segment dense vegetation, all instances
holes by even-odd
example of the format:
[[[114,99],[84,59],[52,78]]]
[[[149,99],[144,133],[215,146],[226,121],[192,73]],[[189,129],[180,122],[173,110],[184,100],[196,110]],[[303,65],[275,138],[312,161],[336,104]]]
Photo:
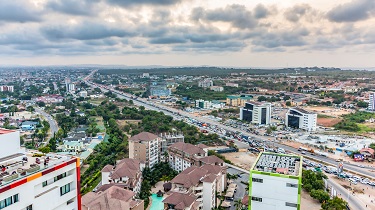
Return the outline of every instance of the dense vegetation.
[[[362,126],[358,124],[363,123],[367,120],[368,120],[372,118],[375,118],[375,114],[373,113],[363,111],[359,111],[359,112],[352,113],[344,116],[342,121],[335,125],[335,128],[339,130],[342,130],[354,132],[358,132],[362,130],[363,129],[367,129],[363,126]]]
[[[183,85],[181,85],[176,88],[176,90],[175,94],[179,95],[183,97],[187,97],[188,99],[195,100],[202,99],[211,101],[212,100],[225,100],[227,96],[228,95],[235,94],[239,94],[247,90],[244,88],[228,87],[224,87],[224,91],[220,92],[216,92],[211,90],[208,88],[203,88],[199,87],[196,85],[187,86]]]

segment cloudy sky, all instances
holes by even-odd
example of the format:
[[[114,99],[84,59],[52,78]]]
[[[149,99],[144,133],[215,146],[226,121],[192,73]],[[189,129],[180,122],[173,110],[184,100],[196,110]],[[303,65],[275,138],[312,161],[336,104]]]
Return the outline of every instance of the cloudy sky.
[[[0,65],[16,64],[21,65],[84,64],[163,65],[205,65],[251,67],[321,66],[350,67],[375,67],[375,0],[198,0],[0,0]]]

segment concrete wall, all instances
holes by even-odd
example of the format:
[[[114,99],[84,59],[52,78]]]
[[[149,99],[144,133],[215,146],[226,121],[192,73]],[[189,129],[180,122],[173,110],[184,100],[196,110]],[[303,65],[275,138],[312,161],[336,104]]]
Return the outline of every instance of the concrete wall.
[[[7,133],[3,134],[0,134],[0,158],[1,158],[15,154],[22,152],[20,145],[20,134],[18,131],[14,131],[12,132]]]

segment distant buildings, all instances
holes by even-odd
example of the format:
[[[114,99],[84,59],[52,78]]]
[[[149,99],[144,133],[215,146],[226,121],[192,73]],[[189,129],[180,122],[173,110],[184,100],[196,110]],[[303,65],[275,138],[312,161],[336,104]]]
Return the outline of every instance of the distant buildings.
[[[20,136],[19,132],[0,129],[0,145],[7,145],[0,147],[0,166],[4,166],[0,176],[0,209],[67,209],[80,209],[80,201],[81,203],[79,178],[80,176],[80,163],[79,159],[72,157],[53,154],[48,154],[43,157],[32,157],[32,154],[27,154],[20,146]]]
[[[239,84],[233,83],[226,83],[225,87],[226,86],[231,87],[239,87]]]
[[[369,97],[368,110],[373,111],[375,111],[375,92],[373,92],[369,94]]]
[[[210,109],[212,107],[212,103],[210,101],[206,101],[201,99],[195,101],[195,106],[196,108],[205,109]]]
[[[212,85],[213,87],[213,81],[210,79],[205,79],[203,80],[198,82],[198,87],[207,88],[211,87]]]
[[[261,125],[267,125],[271,123],[271,104],[269,103],[250,102],[246,102],[244,108],[243,106],[240,110],[240,119],[254,124]]]
[[[149,78],[150,77],[149,73],[143,73],[141,77],[144,78]]]
[[[53,94],[55,95],[47,95],[39,97],[35,99],[38,102],[43,102],[47,104],[54,103],[61,103],[64,99],[65,98],[59,95]]]
[[[248,95],[243,95],[239,96],[227,96],[226,103],[228,106],[239,107],[239,106],[244,107],[246,102],[250,101],[253,97],[254,96]]]
[[[88,96],[88,92],[86,91],[81,91],[80,93],[79,91],[79,96],[85,98]]]
[[[0,92],[14,92],[14,86],[0,86]]]
[[[286,126],[288,127],[306,130],[307,131],[314,131],[316,130],[317,120],[317,114],[315,113],[309,112],[303,109],[296,107],[294,108],[290,108],[286,114],[285,123]]]
[[[171,91],[167,86],[165,82],[160,82],[162,83],[157,82],[153,82],[150,86],[150,96],[153,97],[159,97],[163,98],[168,97],[171,95]]]
[[[295,210],[300,209],[301,192],[302,184],[302,157],[272,153],[261,153],[258,158],[257,162],[253,166],[250,172],[250,178],[249,189],[250,193],[249,198],[250,201],[249,210],[273,210],[276,208],[282,210],[296,209]]]
[[[70,78],[66,78],[65,80],[66,92],[74,92],[75,90],[75,85],[73,82],[72,84]]]
[[[212,86],[211,85],[210,90],[212,90],[216,92],[221,92],[225,89],[221,86]]]
[[[143,132],[131,137],[129,140],[129,158],[138,160],[145,163],[147,167],[148,167],[152,168],[155,164],[159,162],[159,159],[161,147],[161,138],[154,134],[147,132]]]

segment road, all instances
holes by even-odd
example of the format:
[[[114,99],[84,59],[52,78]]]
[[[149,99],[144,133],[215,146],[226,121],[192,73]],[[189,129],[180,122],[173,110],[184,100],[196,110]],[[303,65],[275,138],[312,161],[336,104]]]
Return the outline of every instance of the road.
[[[149,101],[145,99],[140,98],[134,99],[133,95],[121,92],[102,86],[101,87],[96,84],[87,81],[93,73],[91,73],[90,76],[86,77],[85,80],[87,84],[95,87],[99,87],[103,90],[107,91],[110,90],[115,93],[116,93],[119,98],[130,100],[133,100],[133,103],[137,106],[143,106],[147,109],[164,112],[162,113],[172,116],[176,120],[181,120],[186,117],[202,122],[208,123],[216,126],[223,129],[234,132],[240,132],[256,140],[262,140],[260,141],[271,142],[269,137],[260,136],[238,129],[233,128],[207,118],[199,117],[193,115],[187,112],[169,107],[164,106],[160,104],[154,104],[151,106]],[[375,179],[375,174],[368,169],[374,170],[375,169],[367,167],[365,168],[361,168],[353,164],[345,163],[344,168],[352,171],[361,173],[365,175],[370,178]],[[312,157],[321,161],[329,163],[335,165],[338,163],[333,159],[321,156],[306,154],[302,156]],[[282,144],[274,143],[275,146],[283,148],[287,151],[291,151],[295,153],[299,153],[295,148],[287,146]],[[249,148],[247,143],[235,140],[235,142],[239,148]]]
[[[362,202],[356,197],[352,195],[349,191],[340,185],[335,182],[331,180],[327,179],[328,185],[330,186],[337,191],[337,195],[348,202],[350,209],[361,210],[366,208]]]
[[[53,118],[52,116],[45,112],[41,109],[37,107],[33,107],[35,108],[35,112],[36,112],[41,115],[44,116],[44,117],[48,122],[50,126],[51,135],[50,136],[44,143],[43,141],[45,147],[47,145],[50,139],[53,135],[53,134],[57,132],[59,128],[58,127],[57,123]]]
[[[249,182],[249,174],[247,174],[233,168],[228,167],[227,172],[234,175],[241,174],[241,177],[239,177],[235,180],[233,181],[238,185],[236,193],[234,195],[234,199],[235,200],[231,201],[232,206],[231,204],[230,210],[235,210],[234,201],[239,200],[243,201],[242,200],[243,198],[246,193],[246,188],[247,186],[242,183],[241,182],[241,181],[247,183]]]

